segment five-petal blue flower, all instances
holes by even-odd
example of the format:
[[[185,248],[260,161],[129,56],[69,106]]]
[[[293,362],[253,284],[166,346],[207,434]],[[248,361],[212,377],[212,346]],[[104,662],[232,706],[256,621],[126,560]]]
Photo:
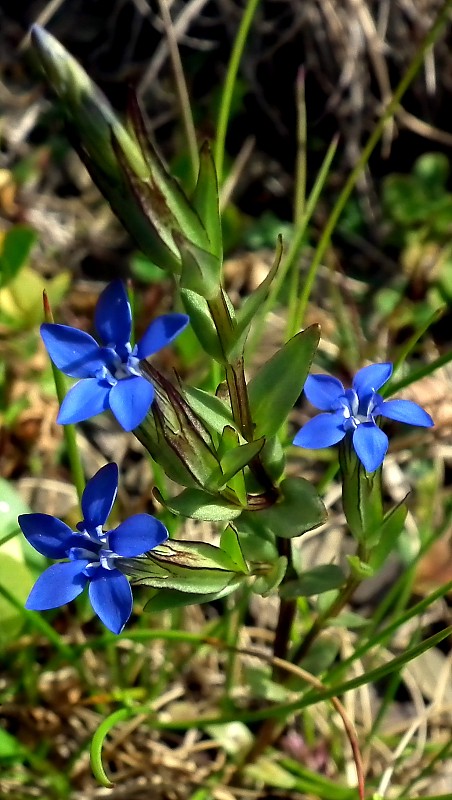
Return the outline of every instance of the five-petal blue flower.
[[[154,399],[154,387],[140,372],[139,361],[154,354],[174,340],[189,323],[188,316],[176,313],[163,315],[151,323],[138,343],[132,348],[130,341],[132,322],[131,308],[124,285],[121,281],[117,280],[109,284],[99,297],[95,313],[95,325],[101,341],[101,346],[87,333],[65,325],[45,323],[41,326],[41,335],[47,350],[54,364],[67,375],[82,379],[73,386],[63,400],[57,420],[61,424],[76,423],[98,414],[109,408],[126,431],[132,430],[142,422]]]
[[[168,532],[160,521],[148,514],[136,514],[111,531],[105,531],[103,527],[109,515],[117,493],[118,483],[118,464],[110,463],[100,469],[87,484],[82,497],[81,505],[84,518],[77,526],[77,532],[72,531],[65,523],[50,515],[38,513],[19,515],[19,524],[26,538],[35,549],[48,558],[70,560],[49,566],[38,579],[32,589],[26,603],[27,609],[42,610],[55,608],[71,601],[81,594],[89,583],[89,596],[92,607],[106,627],[116,634],[120,633],[130,616],[132,609],[132,592],[127,578],[115,565],[118,558],[139,556],[163,543],[168,537]]]
[[[328,447],[341,441],[347,434],[351,437],[354,450],[367,471],[371,473],[381,466],[388,448],[388,438],[374,420],[379,416],[421,427],[430,427],[434,424],[430,415],[414,402],[402,399],[386,400],[377,392],[389,379],[394,368],[391,362],[367,366],[358,371],[353,381],[352,389],[346,389],[338,379],[325,375],[312,375],[307,378],[304,389],[306,396],[314,406],[325,412],[313,418],[296,434],[293,443],[303,448],[316,449]]]

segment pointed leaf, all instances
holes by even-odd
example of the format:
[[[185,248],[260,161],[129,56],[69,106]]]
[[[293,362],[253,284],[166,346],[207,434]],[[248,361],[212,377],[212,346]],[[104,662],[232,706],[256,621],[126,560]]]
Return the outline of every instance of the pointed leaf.
[[[253,420],[255,424],[255,437],[275,435],[285,421],[302,390],[318,345],[320,334],[320,329],[318,325],[314,325],[297,334],[284,345],[261,369],[248,385],[251,411]]]
[[[287,567],[287,558],[284,556],[280,556],[277,560],[264,574],[260,574],[256,579],[252,587],[253,592],[260,595],[265,596],[269,595],[272,592],[280,585],[286,573]]]
[[[233,581],[225,587],[221,591],[203,594],[186,592],[181,592],[174,589],[162,589],[156,590],[144,607],[145,611],[151,613],[160,613],[164,611],[196,604],[208,603],[222,598],[232,593],[237,589],[239,584]]]
[[[198,178],[192,199],[193,204],[201,219],[208,235],[211,247],[211,251],[221,262],[223,253],[222,242],[222,230],[219,206],[219,196],[217,174],[214,160],[208,142],[204,142],[200,152],[200,162]]]
[[[275,534],[264,526],[264,520],[260,521],[260,514],[255,512],[245,512],[234,522],[234,526],[237,530],[241,547],[246,561],[250,563],[255,562],[274,563],[278,557],[278,553]]]
[[[182,267],[180,282],[181,288],[188,289],[195,292],[206,299],[212,299],[218,295],[221,285],[221,272],[222,262],[214,255],[190,242],[174,230],[173,235],[181,253]]]
[[[263,282],[257,288],[252,294],[247,297],[237,315],[237,325],[235,333],[235,343],[230,355],[240,356],[243,351],[252,321],[255,316],[261,308],[268,296],[271,284],[275,276],[282,258],[283,248],[282,236],[278,236],[275,257],[272,266]]]
[[[280,595],[286,599],[316,595],[328,591],[339,588],[345,581],[345,576],[342,570],[336,565],[332,564],[320,565],[312,569],[301,574],[297,580],[287,582],[280,590]]]
[[[199,417],[213,430],[222,435],[225,426],[234,427],[235,425],[230,408],[221,399],[195,387],[183,387],[183,393],[195,413]]]
[[[301,478],[288,478],[280,484],[281,499],[273,506],[264,510],[255,512],[261,522],[277,536],[284,538],[293,538],[324,523],[327,517],[327,512],[323,503],[311,483]]]
[[[205,299],[195,292],[188,289],[180,289],[181,298],[186,311],[190,318],[191,326],[195,333],[204,351],[215,359],[219,364],[225,364],[225,357],[219,341],[217,332],[210,313],[208,305]]]
[[[212,521],[228,521],[237,517],[242,513],[243,509],[204,491],[193,488],[188,488],[175,498],[165,501],[156,489],[153,491],[156,497],[168,510],[177,515],[199,520]]]
[[[221,535],[220,542],[220,548],[229,555],[233,562],[238,565],[241,570],[245,573],[248,573],[248,568],[243,556],[242,549],[239,540],[237,532],[232,525],[228,525]]]
[[[373,570],[377,571],[382,567],[389,555],[395,548],[399,537],[403,530],[405,521],[408,511],[407,507],[403,501],[387,513],[381,526],[378,532],[378,541],[373,548],[370,542],[371,552],[369,562]]]
[[[223,472],[223,477],[224,485],[226,485],[234,475],[250,463],[261,451],[266,441],[263,437],[259,439],[239,446],[225,453],[220,462]]]
[[[23,265],[26,263],[32,247],[37,239],[36,233],[30,228],[20,225],[15,225],[0,238],[0,286],[5,286],[15,277]]]

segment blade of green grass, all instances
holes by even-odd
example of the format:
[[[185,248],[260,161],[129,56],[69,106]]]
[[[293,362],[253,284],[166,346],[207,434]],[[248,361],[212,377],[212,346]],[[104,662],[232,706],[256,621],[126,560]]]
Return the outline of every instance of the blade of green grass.
[[[214,158],[216,166],[219,186],[222,184],[225,150],[225,144],[229,118],[237,75],[249,31],[260,0],[247,0],[244,13],[235,39],[228,67],[221,99],[220,107],[217,125],[216,137],[214,151]]]

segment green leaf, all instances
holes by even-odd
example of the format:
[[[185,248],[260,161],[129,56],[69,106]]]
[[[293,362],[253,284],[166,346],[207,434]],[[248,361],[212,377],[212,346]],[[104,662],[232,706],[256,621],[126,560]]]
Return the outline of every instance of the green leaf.
[[[267,529],[262,522],[259,521],[259,514],[249,512],[245,512],[234,522],[234,526],[237,530],[241,547],[246,561],[251,562],[262,562],[272,564],[278,559],[278,550],[276,544],[276,538],[273,532]]]
[[[164,270],[152,261],[144,254],[140,252],[136,252],[131,255],[130,267],[132,275],[137,279],[145,283],[158,284],[164,282],[168,277]]]
[[[210,313],[207,301],[197,293],[188,289],[181,288],[180,292],[181,298],[186,312],[189,316],[191,325],[204,351],[215,359],[219,364],[225,364],[225,357],[219,341],[217,332]]]
[[[275,435],[285,421],[302,390],[318,345],[320,334],[320,329],[318,325],[314,325],[297,334],[286,343],[261,369],[248,385],[251,413],[255,426],[255,437]]]
[[[0,761],[4,762],[6,760],[18,758],[23,758],[24,754],[24,747],[18,740],[4,729],[0,727]]]
[[[222,533],[220,540],[220,548],[227,553],[235,564],[240,568],[242,572],[247,573],[249,570],[244,558],[237,532],[232,525],[228,525]]]
[[[225,426],[221,436],[217,451],[217,455],[220,460],[226,456],[228,452],[233,451],[239,446],[240,438],[236,430],[230,426]],[[247,504],[247,491],[243,472],[239,471],[230,476],[228,481],[230,490],[234,492],[239,503],[245,507]],[[213,488],[216,490],[226,485],[221,468],[211,473],[207,488]]]
[[[0,286],[5,286],[15,277],[21,268],[27,261],[32,247],[36,241],[37,237],[36,232],[26,226],[16,225],[3,235],[3,242],[0,237],[1,246],[0,261]]]
[[[228,521],[237,517],[242,513],[243,508],[231,504],[204,491],[193,488],[188,488],[175,498],[165,501],[158,490],[154,488],[154,494],[160,503],[174,514],[198,520],[211,521]]]
[[[356,555],[348,555],[346,556],[352,575],[359,580],[364,580],[369,578],[373,576],[374,572],[371,566],[367,563],[363,561]]]
[[[217,397],[195,387],[183,387],[182,391],[194,412],[213,430],[220,434],[223,433],[224,428],[228,426],[234,428],[235,424],[230,408],[221,400]]]
[[[305,596],[306,597],[323,593],[324,592],[339,588],[345,581],[345,576],[342,570],[336,565],[331,564],[329,565],[320,565],[312,569],[301,574],[297,580],[290,581],[284,584],[280,590],[280,595],[287,599]]]
[[[247,764],[245,768],[245,773],[247,777],[262,784],[282,790],[291,790],[295,788],[297,784],[296,778],[286,770],[267,757],[260,757],[256,763],[252,764]]]
[[[157,589],[144,606],[145,611],[151,613],[158,613],[177,608],[204,603],[208,603],[222,598],[236,591],[238,585],[233,581],[221,590],[217,592],[203,594],[177,591],[173,589]]]
[[[257,594],[264,596],[266,596],[273,592],[281,583],[285,576],[287,568],[287,558],[284,556],[280,556],[272,566],[261,572],[257,577],[252,587],[252,591]]]
[[[188,241],[184,237],[177,235],[174,231],[173,235],[181,253],[182,267],[180,282],[181,288],[190,290],[207,299],[212,299],[218,295],[221,285],[221,273],[222,263],[218,258],[207,251]]]
[[[293,538],[324,523],[327,517],[327,512],[323,503],[311,483],[302,478],[288,478],[280,484],[281,496],[277,503],[266,509],[254,512],[259,517],[259,521],[263,524],[277,536],[284,538]]]
[[[232,477],[250,463],[261,451],[265,443],[264,437],[247,443],[225,453],[220,462],[224,475],[223,474],[224,485],[227,484]]]
[[[272,478],[274,482],[277,482],[281,477],[283,475],[286,462],[284,449],[279,438],[276,435],[267,439],[263,448],[260,454],[260,458],[263,465],[268,473]]]
[[[378,571],[383,565],[389,555],[395,547],[398,539],[403,529],[408,510],[405,504],[402,502],[387,513],[381,526],[378,532],[378,543],[372,548],[369,560],[370,566],[374,571]]]
[[[221,262],[223,254],[221,215],[220,217],[218,182],[215,164],[208,141],[203,143],[199,156],[199,171],[197,183],[192,198],[193,204],[206,230],[211,246],[211,251]]]
[[[265,279],[253,293],[247,297],[237,315],[237,324],[235,332],[235,342],[230,356],[240,356],[243,351],[252,321],[255,316],[261,308],[268,296],[271,284],[279,267],[281,261],[283,249],[282,237],[279,234],[278,238],[275,256],[271,269]]]

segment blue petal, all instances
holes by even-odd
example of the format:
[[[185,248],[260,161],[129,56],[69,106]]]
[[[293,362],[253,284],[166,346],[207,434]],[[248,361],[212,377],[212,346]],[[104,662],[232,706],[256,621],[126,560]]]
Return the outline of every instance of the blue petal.
[[[296,446],[312,449],[319,449],[331,446],[342,440],[345,435],[343,424],[344,419],[343,412],[337,412],[333,414],[327,413],[318,415],[308,422],[296,435],[293,442]]]
[[[65,397],[61,406],[57,419],[58,424],[73,424],[89,418],[98,414],[109,408],[109,396],[112,386],[106,381],[100,381],[93,378],[78,381],[69,391]]]
[[[119,634],[130,617],[133,603],[130,585],[126,577],[116,569],[110,571],[99,567],[89,586],[89,595],[92,607],[106,627],[114,633]]]
[[[367,366],[359,370],[356,374],[353,381],[353,388],[361,401],[380,388],[388,381],[393,371],[393,365],[390,363],[383,363],[381,364],[375,364]]]
[[[83,572],[89,562],[88,560],[76,560],[52,565],[38,578],[31,591],[25,605],[26,609],[37,610],[45,610],[55,608],[71,601],[81,594],[88,580],[87,576]]]
[[[40,328],[41,336],[51,359],[57,367],[67,375],[76,378],[84,378],[93,377],[106,363],[103,351],[92,337],[87,333],[65,325],[45,323]]]
[[[75,546],[81,546],[83,541],[83,537],[73,532],[65,523],[50,515],[39,513],[19,515],[18,521],[23,533],[30,544],[40,553],[49,558],[56,559],[61,559],[67,557],[67,552],[70,547]]]
[[[331,411],[334,403],[340,396],[344,394],[345,390],[341,382],[336,378],[326,375],[309,375],[304,386],[304,391],[311,404],[323,411]]]
[[[133,430],[142,422],[154,399],[154,388],[152,384],[144,378],[137,376],[121,379],[112,387],[109,397],[109,402],[111,410],[123,428],[127,431]]]
[[[174,313],[161,316],[151,323],[140,340],[137,347],[137,356],[141,359],[149,357],[173,341],[182,331],[190,321],[188,316],[183,314]]]
[[[358,457],[364,466],[367,472],[371,473],[378,469],[382,464],[388,448],[388,438],[384,432],[373,422],[360,423],[353,433],[353,446]]]
[[[110,550],[123,557],[133,557],[141,555],[163,543],[168,537],[168,533],[163,523],[150,515],[146,514],[137,514],[126,520],[110,533],[108,538]]]
[[[408,400],[398,399],[384,401],[378,404],[376,412],[390,419],[417,426],[426,427],[432,427],[434,423],[430,415],[416,403]]]
[[[87,483],[82,496],[81,504],[84,521],[88,530],[104,525],[110,513],[116,497],[118,488],[119,472],[117,464],[113,462],[106,465],[99,470]]]
[[[125,287],[122,281],[116,280],[108,285],[101,294],[96,305],[95,316],[95,325],[102,342],[106,345],[112,345],[119,346],[127,344],[130,340],[132,324],[132,317],[130,304]]]

